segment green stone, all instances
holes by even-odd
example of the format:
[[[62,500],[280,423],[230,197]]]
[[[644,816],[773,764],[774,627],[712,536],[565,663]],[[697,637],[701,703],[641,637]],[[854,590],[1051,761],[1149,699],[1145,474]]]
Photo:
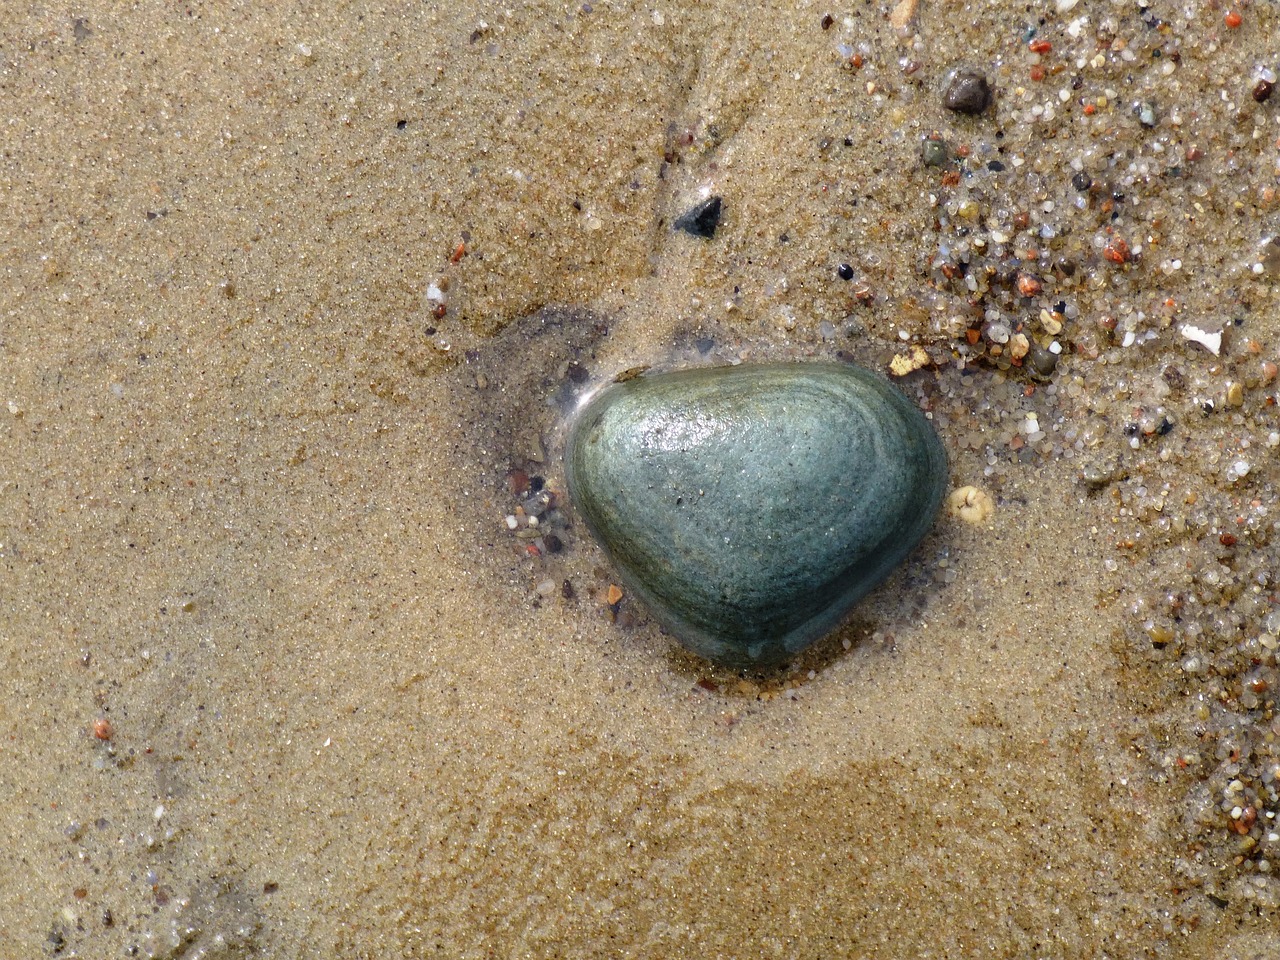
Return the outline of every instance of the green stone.
[[[623,582],[688,649],[710,660],[737,667],[768,666],[784,661],[829,631],[906,557],[932,525],[947,483],[947,464],[941,443],[923,414],[881,376],[848,364],[788,363],[695,369],[635,378],[608,386],[581,410],[571,428],[566,449],[566,475],[571,501],[613,561]]]

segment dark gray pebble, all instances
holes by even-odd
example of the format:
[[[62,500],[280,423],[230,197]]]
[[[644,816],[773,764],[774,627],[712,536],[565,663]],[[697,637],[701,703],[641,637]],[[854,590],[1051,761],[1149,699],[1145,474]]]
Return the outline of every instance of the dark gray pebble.
[[[991,88],[985,76],[973,70],[961,69],[953,74],[944,92],[943,104],[947,109],[970,115],[982,114],[992,102]]]
[[[951,159],[949,147],[945,140],[935,137],[926,137],[923,142],[921,153],[923,164],[928,167],[942,167],[947,165]]]
[[[689,210],[675,220],[674,228],[705,239],[713,238],[721,218],[722,200],[721,196],[712,196]]]
[[[1057,355],[1041,347],[1032,340],[1026,359],[1026,367],[1032,376],[1038,379],[1046,380],[1052,377],[1058,361]]]

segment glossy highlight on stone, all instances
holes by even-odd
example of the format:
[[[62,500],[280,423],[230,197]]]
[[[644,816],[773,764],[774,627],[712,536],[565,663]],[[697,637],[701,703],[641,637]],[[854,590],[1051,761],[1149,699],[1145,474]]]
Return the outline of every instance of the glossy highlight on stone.
[[[931,526],[946,488],[947,466],[943,447],[923,413],[881,376],[852,364],[782,363],[694,369],[639,377],[607,387],[586,404],[571,427],[564,458],[571,501],[618,568],[622,580],[688,649],[710,660],[735,667],[769,666],[787,659],[823,635],[905,558]]]

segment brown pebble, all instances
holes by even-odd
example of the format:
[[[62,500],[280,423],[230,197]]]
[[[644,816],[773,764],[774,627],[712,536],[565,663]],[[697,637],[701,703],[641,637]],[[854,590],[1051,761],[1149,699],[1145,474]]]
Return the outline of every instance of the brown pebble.
[[[1256,102],[1261,103],[1265,102],[1270,98],[1274,85],[1270,82],[1264,79],[1259,79],[1253,88],[1252,93],[1253,98]]]
[[[606,595],[607,603],[612,606],[620,602],[624,595],[623,591],[616,584],[610,584]]]
[[[821,20],[821,26],[824,31],[829,29],[834,24],[834,17],[828,13],[823,16]]]
[[[94,722],[92,726],[92,732],[94,737],[100,740],[107,741],[112,739],[114,732],[113,726],[107,718],[103,717],[99,717]]]
[[[950,110],[970,115],[981,114],[990,105],[992,98],[990,85],[984,75],[968,69],[960,69],[953,75],[944,92],[943,105]]]
[[[576,594],[573,586],[570,580],[566,579],[562,582],[561,593],[562,597],[567,600],[573,600]]]
[[[563,542],[556,534],[547,534],[542,538],[548,552],[553,553],[557,553],[561,551],[563,547]]]
[[[529,489],[529,476],[525,471],[514,468],[507,473],[507,482],[509,491],[513,495],[521,495]]]

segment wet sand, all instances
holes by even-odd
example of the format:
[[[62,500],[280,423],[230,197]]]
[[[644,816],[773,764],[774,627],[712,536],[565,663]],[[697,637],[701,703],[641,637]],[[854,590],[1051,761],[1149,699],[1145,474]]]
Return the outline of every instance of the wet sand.
[[[0,943],[15,956],[273,957],[1260,957],[1276,955],[1276,609],[1276,383],[1265,365],[1280,359],[1275,232],[1280,99],[1253,98],[1280,16],[1260,3],[1230,27],[1217,6],[929,4],[896,31],[887,6],[537,4],[460,14],[416,5],[289,9],[9,10],[0,47],[3,316],[0,351],[0,629],[7,735],[0,743]],[[779,672],[737,675],[685,655],[629,597],[610,610],[608,562],[564,504],[561,551],[532,556],[512,529],[514,469],[563,491],[558,445],[577,394],[634,366],[846,357],[881,370],[912,342],[931,360],[897,383],[932,416],[951,458],[952,486],[979,485],[997,508],[977,527],[944,515],[911,559],[832,636]],[[996,103],[976,118],[943,110],[941,88],[959,62],[989,75]],[[708,193],[724,196],[725,219],[712,241],[671,231],[674,219]],[[1048,376],[1009,362],[1020,334],[1063,353]],[[922,140],[936,132],[953,151],[943,168],[921,163]],[[1179,332],[1187,322],[1225,335],[1219,357]]]

